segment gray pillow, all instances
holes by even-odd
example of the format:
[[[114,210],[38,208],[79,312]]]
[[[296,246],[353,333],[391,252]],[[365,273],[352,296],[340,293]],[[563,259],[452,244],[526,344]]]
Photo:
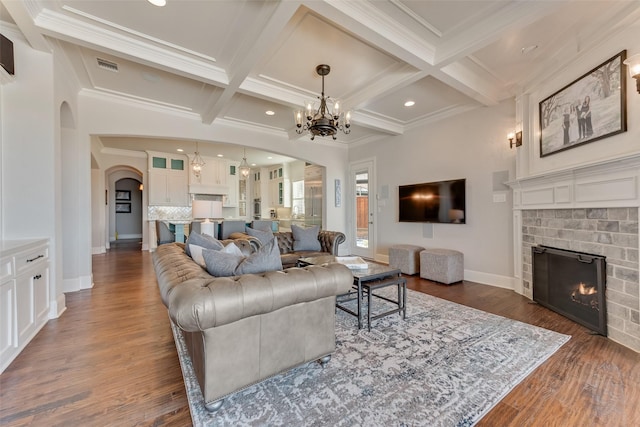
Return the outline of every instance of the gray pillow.
[[[195,245],[200,246],[207,249],[221,250],[224,246],[220,241],[208,235],[204,235],[196,232],[191,232],[185,244],[185,251],[187,255],[191,256],[189,245]]]
[[[272,271],[283,270],[276,238],[274,237],[271,241],[261,247],[259,250],[247,257],[239,256],[215,250],[203,250],[203,256],[205,260],[207,270],[212,276],[221,277],[235,276],[245,274],[257,274]]]
[[[274,233],[270,230],[259,230],[248,227],[245,227],[245,230],[248,235],[256,238],[264,245],[268,243],[274,238]]]
[[[236,270],[236,275],[245,274],[257,274],[269,271],[277,271],[283,269],[276,237],[273,237],[269,242],[265,244],[257,251],[244,259],[240,264]]]
[[[305,228],[292,224],[291,228],[293,236],[293,247],[294,251],[321,251],[321,246],[318,237],[320,227],[317,225],[309,228]]]
[[[235,270],[245,257],[218,250],[204,249],[202,253],[205,261],[207,272],[214,277],[226,277],[235,275]]]

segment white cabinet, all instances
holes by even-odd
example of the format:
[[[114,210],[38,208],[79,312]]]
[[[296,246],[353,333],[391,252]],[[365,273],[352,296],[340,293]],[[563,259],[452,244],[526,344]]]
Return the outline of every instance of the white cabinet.
[[[151,152],[147,152],[148,156],[149,180],[149,205],[154,206],[189,206],[188,187],[188,157],[181,155],[172,155],[165,153]]]
[[[291,207],[291,183],[288,174],[288,168],[286,164],[282,165],[273,166],[269,168],[269,206],[276,207]]]
[[[202,157],[205,163],[202,167],[199,179],[191,172],[188,174],[189,178],[189,193],[198,194],[207,194],[226,195],[230,192],[229,171],[230,166],[229,163],[234,164],[234,162],[230,162],[224,159],[208,157]]]
[[[48,240],[31,240],[29,241],[18,241],[2,242],[2,251],[3,257],[0,261],[1,271],[0,276],[0,372],[2,372],[46,323],[49,317],[50,300]]]
[[[227,161],[225,170],[226,174],[226,183],[228,187],[228,192],[223,195],[223,207],[238,207],[239,189],[239,178],[238,173],[239,162],[231,161]]]
[[[261,172],[258,168],[257,170],[252,170],[251,176],[253,180],[252,187],[252,195],[253,199],[260,199],[261,197]]]

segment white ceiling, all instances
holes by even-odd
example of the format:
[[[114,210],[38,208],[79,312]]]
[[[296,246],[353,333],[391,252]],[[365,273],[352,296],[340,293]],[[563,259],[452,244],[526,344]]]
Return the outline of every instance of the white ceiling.
[[[294,132],[293,112],[307,100],[314,100],[321,90],[321,80],[315,71],[316,64],[330,64],[331,72],[325,79],[325,93],[353,111],[352,134],[339,136],[335,144],[358,144],[402,133],[411,127],[505,100],[548,76],[549,72],[565,65],[581,51],[640,19],[640,1],[594,1],[424,0],[310,0],[306,1],[188,0],[167,0],[166,7],[156,7],[144,0],[1,0],[0,20],[15,22],[34,48],[64,51],[84,89],[157,104],[200,115],[203,122],[215,126],[217,120],[226,120],[278,132],[291,139],[309,139]],[[123,137],[100,138],[106,147],[135,149],[168,148],[179,142],[190,153],[194,142],[153,141]],[[211,156],[228,149],[224,156],[239,159],[240,148],[201,142],[200,151]],[[98,67],[97,58],[118,63],[118,72]],[[414,107],[403,107],[406,100],[416,101]],[[522,53],[528,46],[538,46],[530,52]],[[265,115],[271,109],[276,115]]]

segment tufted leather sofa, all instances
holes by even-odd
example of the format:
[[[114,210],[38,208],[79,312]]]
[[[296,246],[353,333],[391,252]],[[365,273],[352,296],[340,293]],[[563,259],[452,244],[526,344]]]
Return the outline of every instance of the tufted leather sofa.
[[[318,238],[321,247],[321,251],[294,251],[293,246],[293,232],[275,232],[273,236],[276,236],[281,256],[281,260],[284,268],[295,266],[299,258],[307,257],[329,255],[338,255],[338,246],[345,241],[345,235],[341,232],[320,230],[318,234]]]
[[[338,256],[338,246],[346,240],[345,235],[341,232],[320,230],[318,234],[318,238],[321,247],[321,251],[294,251],[293,238],[293,233],[289,231],[287,232],[277,232],[273,233],[277,238],[283,268],[295,267],[300,258],[317,256],[332,255]],[[261,247],[262,243],[257,238],[250,236],[243,232],[230,233],[230,239],[235,239],[248,240],[255,250]]]
[[[353,277],[349,269],[340,264],[294,268],[260,274],[249,274],[233,277],[212,277],[184,252],[184,244],[173,243],[160,246],[153,254],[153,261],[162,300],[167,307],[172,320],[182,331],[208,411],[216,411],[222,404],[224,398],[240,390],[297,366],[315,360],[326,363],[335,349],[335,297],[348,292],[352,285]]]

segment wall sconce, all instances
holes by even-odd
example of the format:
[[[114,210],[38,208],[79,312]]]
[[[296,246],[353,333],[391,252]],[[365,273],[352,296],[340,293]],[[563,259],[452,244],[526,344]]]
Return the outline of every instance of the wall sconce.
[[[629,73],[632,78],[636,79],[636,84],[638,93],[640,93],[640,54],[636,54],[625,60],[623,63],[628,66]]]
[[[508,134],[508,138],[510,142],[510,148],[522,146],[522,131],[521,131],[514,133],[512,132]],[[513,141],[514,139],[515,137],[515,142]]]

